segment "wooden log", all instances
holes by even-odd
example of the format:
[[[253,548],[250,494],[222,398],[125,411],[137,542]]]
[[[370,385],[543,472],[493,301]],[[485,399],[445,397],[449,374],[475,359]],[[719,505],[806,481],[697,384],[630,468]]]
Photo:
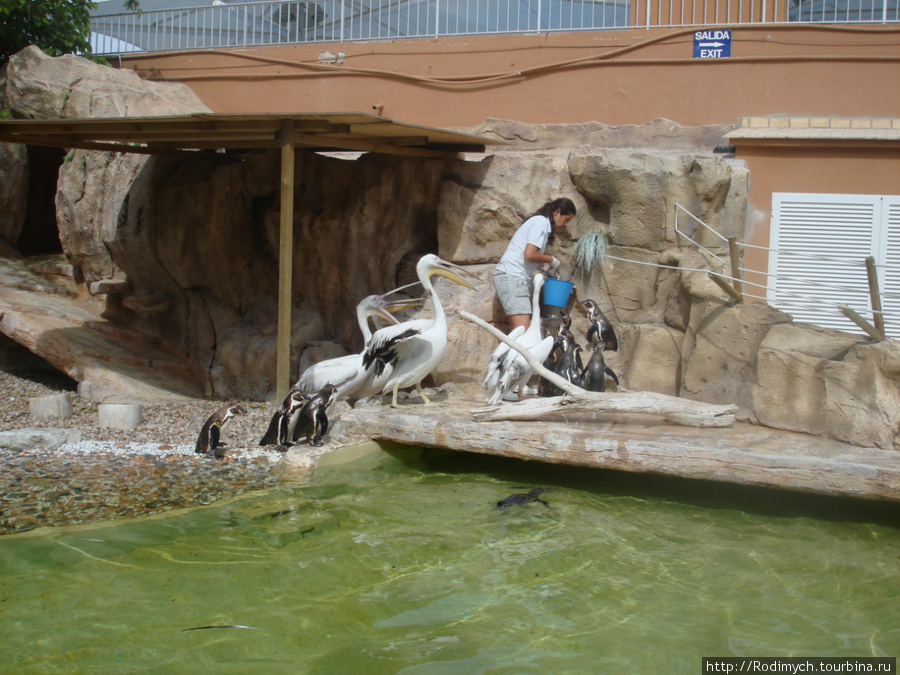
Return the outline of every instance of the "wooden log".
[[[884,341],[886,338],[880,291],[874,257],[870,256],[865,259],[869,287],[870,303],[872,308],[874,327],[880,336],[879,341]]]
[[[883,335],[865,319],[862,317],[854,310],[845,304],[841,304],[837,309],[858,326],[870,337],[876,341],[883,341]]]
[[[499,340],[518,352],[539,375],[566,392],[565,396],[531,399],[514,403],[504,403],[472,410],[473,416],[480,421],[515,420],[533,419],[549,415],[579,412],[649,413],[661,415],[668,421],[677,424],[695,427],[723,427],[733,424],[737,407],[733,405],[716,405],[650,392],[626,392],[620,393],[588,392],[543,367],[532,353],[486,322],[466,311],[460,311],[460,317],[486,330]]]

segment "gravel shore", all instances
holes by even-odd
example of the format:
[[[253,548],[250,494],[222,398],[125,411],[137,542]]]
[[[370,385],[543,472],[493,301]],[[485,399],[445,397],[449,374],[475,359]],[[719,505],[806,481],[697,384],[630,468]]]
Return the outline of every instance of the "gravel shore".
[[[13,373],[0,371],[0,431],[51,427],[81,430],[82,443],[64,445],[56,449],[13,450],[0,448],[0,535],[21,532],[43,526],[70,525],[102,520],[140,517],[177,508],[203,505],[245,492],[273,486],[279,482],[274,469],[282,454],[258,447],[275,405],[243,400],[215,402],[203,401],[143,406],[141,423],[132,431],[110,429],[99,426],[97,404],[76,395],[76,383],[58,372]],[[193,452],[199,431],[206,419],[221,406],[238,401],[248,413],[235,418],[225,433],[228,461],[215,460]],[[70,391],[73,402],[73,416],[55,423],[37,423],[30,415],[28,399]]]

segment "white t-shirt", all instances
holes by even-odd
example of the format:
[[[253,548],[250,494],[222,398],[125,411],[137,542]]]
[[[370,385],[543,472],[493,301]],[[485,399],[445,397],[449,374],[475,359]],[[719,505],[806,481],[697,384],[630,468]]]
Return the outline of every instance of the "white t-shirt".
[[[535,215],[524,222],[512,237],[508,246],[496,268],[495,273],[504,273],[530,280],[540,264],[526,261],[524,256],[527,243],[533,244],[543,254],[551,229],[551,223],[547,217],[540,215]]]

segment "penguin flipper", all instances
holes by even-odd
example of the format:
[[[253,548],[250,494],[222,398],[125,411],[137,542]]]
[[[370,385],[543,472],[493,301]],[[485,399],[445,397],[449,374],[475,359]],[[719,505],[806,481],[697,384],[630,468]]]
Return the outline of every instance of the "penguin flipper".
[[[619,380],[617,376],[613,370],[607,366],[605,368],[605,372],[614,380],[617,386],[619,386]]]
[[[209,450],[214,451],[220,444],[220,434],[221,426],[219,422],[212,424],[209,430]]]
[[[599,336],[599,327],[598,323],[594,322],[589,326],[587,333],[587,339],[589,346],[592,342],[592,336],[597,335]]]
[[[282,416],[280,412],[276,412],[271,419],[266,432],[258,445],[265,446],[274,445],[278,444],[278,434],[280,423]]]

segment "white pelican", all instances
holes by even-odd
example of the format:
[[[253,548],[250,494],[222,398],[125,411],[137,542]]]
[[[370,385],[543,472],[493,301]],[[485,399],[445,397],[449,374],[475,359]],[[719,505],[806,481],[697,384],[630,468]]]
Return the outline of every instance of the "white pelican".
[[[362,365],[364,351],[318,362],[307,368],[295,384],[294,389],[312,395],[320,391],[328,384],[336,386],[338,390],[334,402],[347,398],[360,398],[381,392],[382,382],[377,390],[372,391],[373,385],[367,382],[373,378]],[[422,304],[422,299],[404,299],[388,302],[385,298],[408,287],[404,286],[381,295],[369,295],[357,305],[357,319],[367,348],[372,336],[368,318],[384,319],[393,324],[399,323],[390,313]]]
[[[454,270],[464,271],[460,267],[443,260],[432,253],[420,258],[416,268],[419,280],[433,304],[435,317],[431,320],[423,319],[408,321],[380,329],[373,336],[364,356],[363,365],[379,377],[389,364],[393,369],[383,387],[382,393],[393,390],[391,407],[397,407],[398,389],[414,385],[426,405],[430,404],[421,387],[421,382],[439,363],[445,351],[447,340],[447,323],[443,307],[430,279],[434,275],[438,275],[474,290],[473,286],[457,274]]]
[[[534,371],[521,354],[507,347],[499,356],[496,363],[493,356],[483,383],[486,389],[486,400],[491,405],[498,403],[505,394],[517,388],[521,400],[524,387]],[[552,336],[542,337],[540,321],[540,294],[544,281],[544,276],[538,272],[534,277],[534,287],[532,301],[532,315],[529,329],[519,332],[519,327],[510,333],[510,337],[527,349],[542,363],[549,355],[555,342]]]

